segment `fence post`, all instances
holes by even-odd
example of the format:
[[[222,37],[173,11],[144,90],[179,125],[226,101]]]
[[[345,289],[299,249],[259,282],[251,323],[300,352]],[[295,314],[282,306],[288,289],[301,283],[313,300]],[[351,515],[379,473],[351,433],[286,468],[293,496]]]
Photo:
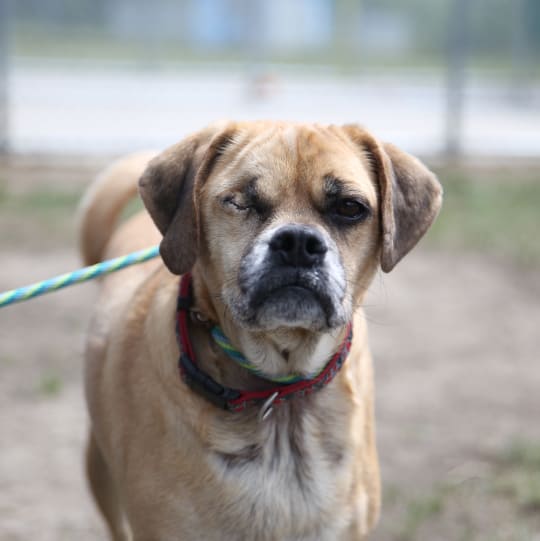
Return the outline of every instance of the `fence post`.
[[[527,18],[527,6],[525,0],[513,0],[511,7],[512,11],[511,20],[512,31],[511,38],[511,57],[512,81],[511,96],[515,102],[522,104],[526,104],[530,98],[531,82],[531,76],[530,69],[532,64],[530,57],[531,47],[529,42]]]
[[[447,99],[445,137],[445,153],[448,158],[457,158],[462,153],[462,133],[464,110],[465,73],[467,49],[469,9],[470,4],[469,0],[451,0],[449,17],[447,51],[447,72],[446,91]]]
[[[8,79],[8,19],[9,11],[8,0],[0,0],[0,153],[5,153],[8,149]]]

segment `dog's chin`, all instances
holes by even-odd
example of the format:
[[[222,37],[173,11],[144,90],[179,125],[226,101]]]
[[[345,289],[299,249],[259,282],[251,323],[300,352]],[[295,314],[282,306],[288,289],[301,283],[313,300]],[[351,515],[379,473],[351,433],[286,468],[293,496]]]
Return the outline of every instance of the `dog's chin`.
[[[290,328],[300,328],[315,331],[321,330],[327,326],[327,315],[321,302],[313,292],[300,286],[287,286],[274,291],[260,303],[255,312],[255,319],[258,326],[268,330],[285,327]]]
[[[335,308],[331,302],[308,288],[298,285],[289,285],[274,290],[263,296],[259,296],[255,299],[251,299],[243,306],[250,307],[244,310],[233,309],[232,311],[241,326],[254,330],[270,331],[282,328],[301,329],[318,332],[334,328],[342,324],[344,318],[339,316]]]

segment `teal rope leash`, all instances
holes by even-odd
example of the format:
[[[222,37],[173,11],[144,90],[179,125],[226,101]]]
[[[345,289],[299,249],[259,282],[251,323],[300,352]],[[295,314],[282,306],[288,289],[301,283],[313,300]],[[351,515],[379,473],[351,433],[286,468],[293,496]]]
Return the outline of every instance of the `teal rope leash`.
[[[46,280],[23,287],[0,293],[0,308],[15,303],[24,301],[69,286],[87,281],[98,277],[102,275],[114,272],[135,264],[141,263],[156,257],[159,255],[159,247],[156,246],[148,248],[90,266]]]

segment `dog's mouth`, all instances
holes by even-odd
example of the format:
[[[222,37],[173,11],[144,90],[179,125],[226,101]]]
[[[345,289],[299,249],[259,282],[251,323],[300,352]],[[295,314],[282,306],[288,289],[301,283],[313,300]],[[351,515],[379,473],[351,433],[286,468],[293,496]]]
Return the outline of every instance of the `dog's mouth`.
[[[287,284],[267,290],[257,291],[252,298],[252,305],[255,309],[267,302],[272,302],[281,297],[288,297],[292,303],[295,300],[306,302],[314,302],[320,304],[326,313],[331,307],[331,301],[329,297],[321,292],[316,290],[301,283]]]
[[[310,288],[301,284],[290,284],[274,289],[273,291],[269,292],[269,296],[276,294],[283,293],[289,293],[302,296],[304,295],[311,296],[317,298],[318,294]]]
[[[247,289],[240,287],[247,302],[250,323],[266,327],[271,326],[297,326],[309,328],[320,328],[333,326],[331,322],[335,313],[334,303],[331,297],[327,292],[326,279],[317,272],[302,272],[295,268],[294,272],[270,272],[260,277],[253,286]]]

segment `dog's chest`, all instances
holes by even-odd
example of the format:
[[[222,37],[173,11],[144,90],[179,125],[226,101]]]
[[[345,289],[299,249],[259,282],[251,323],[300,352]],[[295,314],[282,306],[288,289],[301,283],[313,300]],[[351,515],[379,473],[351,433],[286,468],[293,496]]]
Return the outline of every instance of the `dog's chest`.
[[[208,455],[209,467],[214,473],[215,488],[213,495],[219,495],[223,502],[223,509],[220,515],[224,531],[240,530],[251,533],[253,539],[336,539],[336,532],[344,529],[350,519],[349,500],[354,477],[353,470],[352,450],[343,434],[334,433],[329,424],[309,416],[293,417],[284,413],[253,426],[251,432],[237,432],[231,429],[227,438],[214,442],[212,452]],[[218,508],[222,507],[221,502],[214,501]]]

